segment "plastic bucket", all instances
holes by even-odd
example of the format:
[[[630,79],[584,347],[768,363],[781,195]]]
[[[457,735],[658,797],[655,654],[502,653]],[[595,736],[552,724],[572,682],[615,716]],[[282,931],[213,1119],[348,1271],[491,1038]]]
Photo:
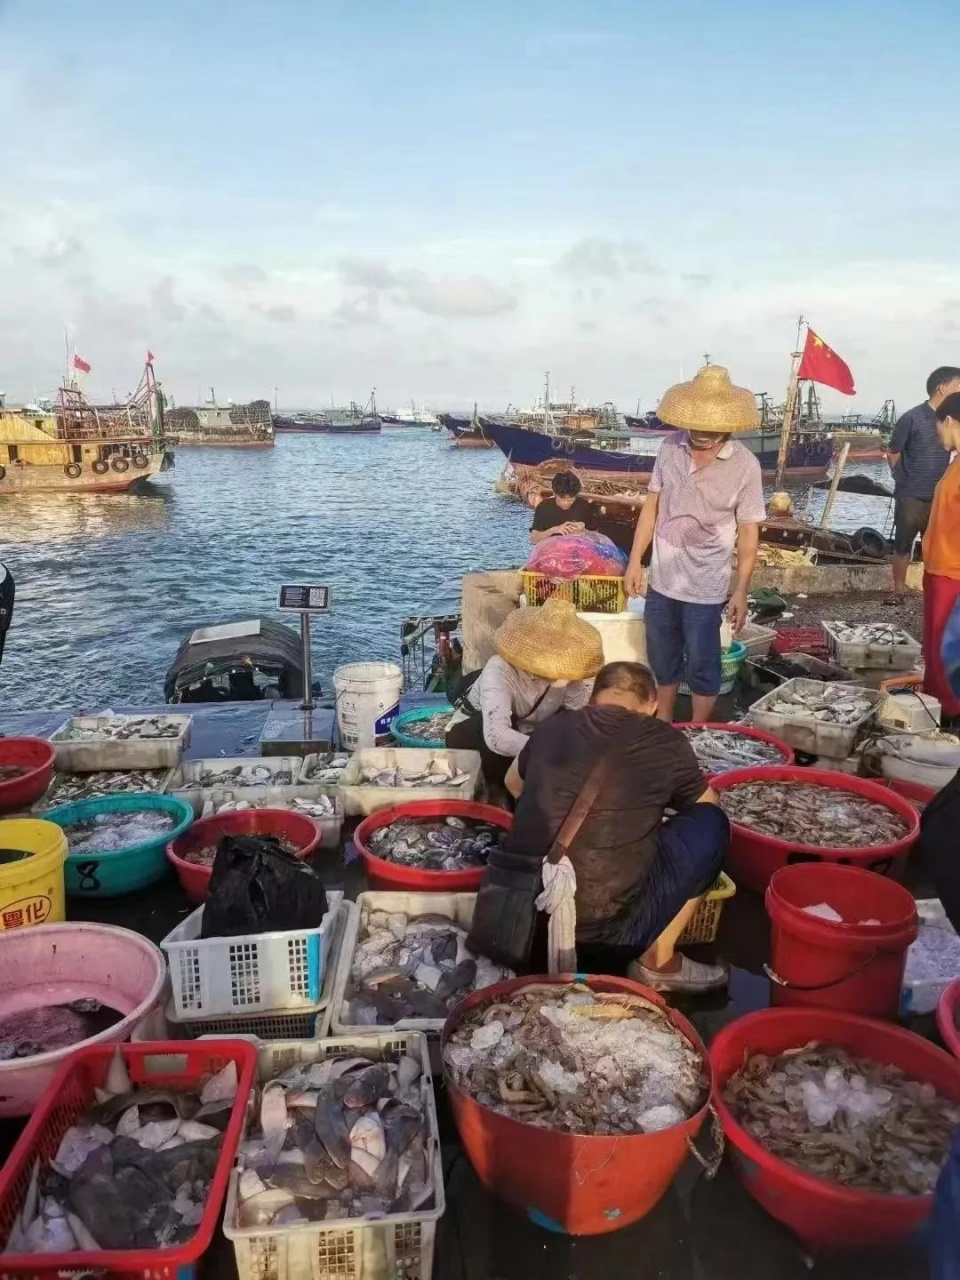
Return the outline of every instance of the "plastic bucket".
[[[83,1046],[124,1041],[158,1001],[166,976],[165,958],[157,946],[133,931],[113,926],[90,923],[66,923],[0,933],[0,1017],[42,1004],[64,1003],[91,996],[125,1015],[120,1021],[96,1035],[65,1048],[27,1058],[0,1061],[0,1117],[30,1114],[63,1060]]]
[[[664,1195],[688,1154],[708,1112],[709,1102],[683,1123],[653,1134],[577,1135],[537,1127],[492,1111],[456,1085],[444,1064],[445,1081],[460,1139],[482,1183],[493,1195],[517,1207],[539,1226],[576,1236],[613,1232],[644,1218]],[[533,984],[583,982],[596,992],[623,992],[644,997],[662,1008],[672,1023],[709,1063],[703,1043],[690,1023],[653,991],[623,978],[604,976],[552,975],[515,978],[472,993],[456,1006],[445,1023],[441,1038],[441,1050],[468,1010],[482,1004],[495,1004],[516,990]]]
[[[883,785],[836,772],[791,766],[741,769],[714,776],[710,783],[718,793],[739,784],[754,782],[790,782],[816,785],[832,790],[846,791],[892,810],[906,825],[905,835],[885,844],[854,848],[802,845],[764,834],[735,822],[731,822],[731,842],[726,869],[739,886],[763,894],[775,870],[792,864],[831,862],[854,866],[884,874],[898,873],[903,869],[919,830],[919,815],[912,804]]]
[[[46,739],[34,737],[0,737],[0,766],[14,766],[22,768],[26,771],[16,777],[0,782],[0,813],[13,812],[27,808],[40,798],[50,784],[55,766],[56,748]]]
[[[910,892],[890,879],[865,870],[831,864],[803,864],[781,868],[772,877],[764,900],[771,923],[771,959],[767,971],[773,982],[772,995],[774,1005],[826,1006],[872,1017],[895,1018],[898,1011],[908,948],[919,932],[916,904]],[[842,924],[811,915],[802,908],[826,902],[845,919]],[[878,920],[879,924],[864,924],[865,920]]]
[[[960,1058],[960,978],[956,978],[942,993],[937,1008],[936,1020],[938,1029],[942,1038],[955,1057]]]
[[[185,857],[187,852],[217,844],[223,835],[259,835],[285,838],[296,847],[295,857],[302,859],[309,857],[317,847],[321,836],[320,826],[310,817],[290,810],[266,808],[234,811],[201,819],[166,844],[166,854],[190,903],[197,906],[205,901],[212,876],[212,867],[189,862]]]
[[[54,822],[29,818],[0,819],[0,849],[25,850],[31,855],[26,859],[0,865],[0,933],[21,927],[60,922],[65,919],[64,863],[67,853],[67,841],[62,830]]]
[[[885,1247],[907,1237],[930,1213],[933,1197],[899,1195],[848,1188],[815,1176],[769,1152],[733,1116],[721,1097],[725,1081],[742,1067],[745,1057],[758,1053],[776,1055],[815,1041],[844,1048],[853,1054],[901,1068],[910,1078],[933,1084],[943,1095],[960,1102],[960,1063],[922,1037],[890,1024],[829,1009],[776,1009],[749,1014],[730,1023],[717,1034],[710,1046],[715,1092],[714,1103],[723,1125],[729,1155],[745,1188],[769,1214],[793,1231],[810,1251]]]
[[[673,724],[678,731],[690,729],[701,729],[735,733],[747,738],[767,744],[777,749],[781,756],[780,765],[794,765],[795,755],[793,748],[783,740],[767,732],[739,722],[685,722]],[[771,762],[771,767],[778,767]]]
[[[368,886],[372,889],[452,893],[478,891],[485,871],[485,865],[461,871],[443,871],[425,870],[396,864],[375,855],[368,846],[371,835],[379,829],[403,818],[424,821],[454,816],[489,823],[509,831],[512,826],[512,814],[490,805],[467,801],[425,800],[398,804],[369,816],[358,825],[353,837],[354,843],[363,861]]]
[[[445,749],[444,737],[434,740],[428,740],[413,735],[405,731],[407,726],[422,721],[427,720],[446,713],[448,721],[453,717],[454,711],[450,704],[427,706],[405,711],[398,716],[391,727],[391,735],[400,747],[419,749]]]
[[[69,897],[116,897],[145,887],[161,879],[169,871],[164,851],[168,841],[183,832],[194,820],[193,806],[176,797],[151,792],[94,797],[49,810],[44,817],[66,829],[69,844],[69,826],[105,812],[119,813],[150,809],[165,811],[174,817],[174,827],[145,842],[115,851],[67,857],[65,867],[66,892]]]
[[[392,741],[391,727],[399,712],[399,700],[403,681],[402,672],[396,664],[387,662],[351,663],[337,668],[333,675],[339,733],[342,746],[351,751],[365,747],[389,745]]]

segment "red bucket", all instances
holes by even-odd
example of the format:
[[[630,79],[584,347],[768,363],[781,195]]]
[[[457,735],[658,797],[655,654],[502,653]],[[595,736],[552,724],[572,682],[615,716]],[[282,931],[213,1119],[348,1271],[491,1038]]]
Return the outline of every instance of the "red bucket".
[[[49,785],[54,771],[56,756],[56,748],[45,738],[25,737],[0,737],[0,766],[14,766],[23,768],[25,772],[6,781],[0,782],[0,813],[11,813],[29,807],[42,796]]]
[[[563,1133],[520,1122],[487,1108],[455,1084],[444,1063],[444,1077],[460,1139],[482,1183],[494,1195],[518,1208],[540,1227],[577,1236],[607,1233],[630,1225],[648,1214],[668,1189],[690,1149],[708,1112],[708,1102],[684,1123],[656,1133],[598,1136]],[[457,1005],[448,1018],[441,1037],[441,1055],[449,1037],[470,1009],[482,1004],[495,1004],[517,990],[532,984],[565,984],[580,980],[597,992],[624,992],[643,997],[663,1008],[671,1022],[702,1055],[707,1053],[693,1026],[654,991],[622,978],[603,976],[552,975],[515,978],[472,993]]]
[[[746,1057],[756,1053],[775,1055],[817,1041],[847,1049],[850,1053],[901,1068],[912,1079],[930,1083],[945,1096],[960,1102],[960,1063],[918,1035],[890,1024],[828,1009],[777,1009],[753,1013],[735,1020],[719,1032],[709,1047],[715,1082],[714,1104],[720,1116],[734,1167],[747,1190],[768,1213],[793,1231],[810,1251],[884,1247],[905,1238],[929,1216],[933,1196],[906,1196],[848,1188],[817,1177],[769,1152],[736,1120],[722,1099],[723,1084],[741,1068]]]
[[[398,865],[376,856],[368,847],[368,841],[374,832],[400,819],[429,820],[454,816],[488,823],[510,831],[513,816],[506,811],[487,804],[465,801],[424,800],[399,804],[379,811],[363,820],[355,830],[353,841],[362,859],[368,884],[371,889],[446,893],[478,891],[485,870],[483,866],[461,871],[432,871]]]
[[[955,1057],[960,1058],[960,978],[957,978],[944,990],[938,1003],[936,1018],[938,1030],[944,1041]]]
[[[205,901],[212,875],[212,867],[188,862],[184,855],[189,851],[217,844],[223,835],[257,835],[284,838],[296,847],[294,856],[302,860],[308,858],[317,847],[321,836],[320,826],[309,816],[288,810],[263,808],[228,812],[196,821],[182,834],[167,845],[166,854],[190,903],[197,905]]]
[[[797,844],[764,834],[735,822],[731,822],[731,841],[727,869],[737,885],[763,893],[773,873],[781,867],[799,863],[839,863],[854,866],[884,874],[901,872],[919,831],[919,814],[911,803],[881,784],[830,771],[788,766],[746,769],[715,776],[710,783],[718,793],[739,784],[762,781],[803,783],[851,793],[890,809],[902,819],[908,829],[903,836],[889,843],[861,848],[847,848]]]
[[[734,723],[722,722],[686,722],[674,724],[674,728],[683,731],[689,729],[702,729],[736,733],[748,738],[771,745],[777,749],[781,755],[780,766],[793,765],[795,761],[795,752],[789,744],[773,735],[739,722]],[[778,767],[772,763],[770,767]]]
[[[766,891],[765,904],[771,923],[771,960],[767,971],[773,982],[772,995],[775,1005],[827,1006],[871,1017],[894,1018],[898,1013],[908,946],[917,938],[918,920],[915,900],[904,887],[877,873],[830,863],[787,866],[775,872]],[[804,907],[826,903],[844,918],[843,924],[808,914]],[[878,925],[861,923],[877,919]]]

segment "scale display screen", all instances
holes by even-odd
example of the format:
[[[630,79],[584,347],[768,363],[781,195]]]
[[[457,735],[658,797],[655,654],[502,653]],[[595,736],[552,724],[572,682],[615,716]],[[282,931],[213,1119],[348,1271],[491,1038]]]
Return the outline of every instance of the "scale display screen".
[[[302,613],[328,613],[330,606],[330,590],[328,586],[314,585],[282,585],[279,589],[277,610]]]

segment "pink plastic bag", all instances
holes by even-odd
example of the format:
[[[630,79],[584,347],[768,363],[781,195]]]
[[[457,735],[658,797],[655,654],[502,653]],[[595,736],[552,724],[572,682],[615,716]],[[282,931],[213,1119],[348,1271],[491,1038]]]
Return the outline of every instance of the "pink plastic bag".
[[[620,577],[625,573],[628,557],[604,534],[589,532],[558,536],[544,540],[535,546],[526,565],[528,571],[540,573],[554,581],[572,581],[584,575]]]

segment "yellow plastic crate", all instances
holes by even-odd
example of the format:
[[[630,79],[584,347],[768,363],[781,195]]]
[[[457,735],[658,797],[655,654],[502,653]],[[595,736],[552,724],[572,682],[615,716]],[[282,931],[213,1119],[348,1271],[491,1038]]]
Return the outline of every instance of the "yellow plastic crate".
[[[622,577],[591,575],[586,575],[569,582],[555,582],[543,574],[527,571],[521,571],[522,589],[528,605],[541,606],[548,598],[570,601],[578,611],[587,612],[617,613],[625,611],[626,603]]]
[[[708,943],[716,939],[724,902],[736,894],[736,885],[729,876],[721,872],[717,880],[708,892],[678,940],[678,945]]]

